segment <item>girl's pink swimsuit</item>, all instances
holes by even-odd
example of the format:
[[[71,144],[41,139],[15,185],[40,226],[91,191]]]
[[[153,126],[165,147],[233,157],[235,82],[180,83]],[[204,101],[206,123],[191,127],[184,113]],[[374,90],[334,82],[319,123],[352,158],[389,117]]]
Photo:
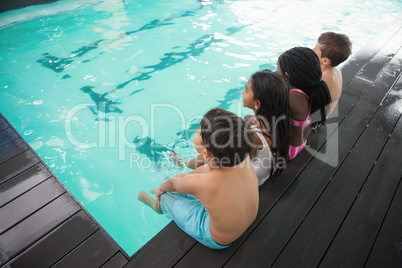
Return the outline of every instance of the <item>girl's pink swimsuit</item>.
[[[296,157],[300,151],[301,152],[304,148],[306,144],[307,140],[307,138],[302,144],[296,147],[289,145],[289,160],[290,160]],[[296,126],[303,126],[308,125],[311,123],[310,116],[311,107],[310,105],[309,110],[306,120],[302,121],[298,121],[293,119],[290,120],[291,125]],[[309,98],[302,90],[298,89],[292,89],[289,91],[295,91],[300,93],[307,97],[309,100]]]

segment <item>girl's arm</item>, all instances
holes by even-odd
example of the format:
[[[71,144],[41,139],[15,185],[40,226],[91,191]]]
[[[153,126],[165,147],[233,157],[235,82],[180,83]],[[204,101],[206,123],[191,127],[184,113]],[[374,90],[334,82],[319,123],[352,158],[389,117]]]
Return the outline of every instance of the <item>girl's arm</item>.
[[[186,163],[185,163],[187,167],[192,168],[190,169],[195,169],[205,164],[205,163],[204,159],[202,155],[198,155],[198,156],[194,158]]]
[[[198,155],[198,156],[185,163],[179,155],[173,150],[171,150],[170,155],[170,156],[174,162],[177,166],[182,166],[184,165],[192,169],[196,169],[196,168],[201,166],[205,164],[205,162],[202,156],[203,155]]]

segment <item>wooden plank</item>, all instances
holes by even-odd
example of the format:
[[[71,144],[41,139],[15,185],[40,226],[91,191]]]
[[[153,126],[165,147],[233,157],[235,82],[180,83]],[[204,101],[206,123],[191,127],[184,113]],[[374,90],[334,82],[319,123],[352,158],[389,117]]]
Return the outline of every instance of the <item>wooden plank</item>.
[[[370,81],[374,81],[375,79],[381,71],[391,60],[401,47],[402,41],[402,27],[387,43],[370,61],[355,75],[359,77]]]
[[[359,100],[365,93],[368,89],[371,84],[367,81],[365,81],[355,77],[348,86],[344,89],[343,88],[342,94],[337,107],[338,109],[337,114],[333,115],[338,117],[340,121],[348,115],[348,114],[358,102]],[[332,113],[331,116],[333,116]]]
[[[0,132],[0,147],[8,143],[13,140],[18,138],[18,136],[14,131],[12,128],[7,128],[1,131]]]
[[[24,142],[19,138],[18,138],[0,147],[0,164],[27,150],[28,148]]]
[[[130,261],[125,267],[155,267],[159,266],[172,267],[177,261],[182,256],[197,242],[184,232],[172,222],[171,222],[137,252],[135,254]],[[163,250],[163,254],[159,253]]]
[[[402,232],[402,184],[400,183],[395,195],[392,203],[385,220],[381,228],[380,232],[372,250],[370,254],[367,262],[365,266],[369,268],[382,267],[402,267],[402,254],[401,250]]]
[[[359,51],[355,54],[353,58],[349,59],[343,67],[342,69],[343,81],[343,87],[347,86],[359,70],[368,62],[369,62],[374,55],[378,53],[378,52],[396,32],[400,29],[400,25],[402,24],[402,12],[396,18],[381,31],[371,40]]]
[[[120,268],[124,266],[128,261],[123,255],[121,252],[118,252],[109,260],[103,265],[102,264],[101,268]]]
[[[402,119],[398,123],[372,171],[357,198],[347,217],[343,223],[338,233],[322,261],[321,265],[325,267],[333,266],[342,267],[363,267],[366,261],[393,197],[400,182],[402,174],[402,158],[396,157],[402,150]]]
[[[339,227],[346,216],[356,197],[383,147],[388,139],[388,137],[400,116],[398,113],[390,113],[390,108],[396,105],[400,99],[396,93],[402,89],[402,78],[398,82],[382,104],[382,105],[362,135],[336,173],[331,182],[302,223],[295,234],[280,255],[274,264],[274,267],[290,267],[294,266],[315,267],[318,265],[334,237]]]
[[[88,215],[82,210],[76,214],[43,238],[23,252],[10,262],[11,267],[50,267],[76,247],[100,228],[88,217]]]
[[[39,160],[35,154],[29,150],[28,150],[23,153],[7,161],[0,164],[0,184],[1,184],[18,174],[31,167],[39,162]]]
[[[70,196],[66,193],[61,196],[35,213],[6,232],[0,235],[0,247],[2,254],[0,254],[0,262],[4,263],[15,256],[23,250],[31,245],[41,238],[74,214],[80,210],[80,208]]]
[[[0,235],[6,231],[13,226],[27,217],[47,204],[65,192],[64,188],[52,177],[32,189],[23,195],[4,206],[0,210]]]
[[[34,166],[28,169],[16,176],[12,179],[0,185],[0,207],[1,207],[30,189],[43,181],[51,176],[50,172],[44,167],[42,163],[39,163]]]
[[[9,127],[9,126],[5,120],[3,119],[5,118],[0,118],[0,131],[1,131]]]
[[[88,267],[86,268],[95,267],[99,267],[112,257],[115,253],[119,251],[119,247],[115,243],[103,230],[99,230],[79,246],[58,262],[52,267],[56,268],[60,268],[67,267],[65,268],[76,267]]]
[[[220,251],[212,251],[205,255],[208,251],[198,244],[178,262],[178,267],[187,267],[196,257],[200,266],[213,264],[222,265],[230,258],[228,265],[246,264],[257,265],[264,263],[268,266],[273,262],[286,243],[282,237],[291,237],[291,235],[300,223],[316,199],[321,193],[336,170],[336,167],[331,167],[326,165],[318,159],[313,159],[303,172],[302,168],[306,165],[309,153],[304,150],[296,159],[290,161],[288,170],[277,180],[281,182],[284,177],[288,182],[297,177],[298,172],[302,172],[303,175],[288,189],[285,187],[280,190],[288,190],[283,197],[279,200],[280,206],[275,206],[269,214],[271,217],[265,218],[260,224],[260,221],[274,204],[269,202],[262,196],[263,192],[261,188],[260,193],[260,206],[261,216],[257,216],[256,223],[259,229],[263,226],[261,231],[251,233],[250,238],[253,241],[246,244],[236,243],[227,249]],[[360,99],[360,104],[354,107],[347,117],[343,120],[339,128],[340,137],[339,142],[335,142],[336,145],[340,144],[343,146],[339,150],[339,157],[340,161],[345,158],[354,143],[375,112],[384,95],[389,89],[373,86],[366,91],[367,83],[356,82],[356,85],[361,86],[360,92],[366,93]],[[338,157],[338,155],[332,155],[330,151],[326,158]],[[335,141],[339,138],[336,135],[329,138]],[[255,255],[259,256],[251,260],[247,257]],[[399,73],[395,73],[392,79],[396,79]],[[272,228],[271,223],[275,222],[276,228]],[[320,151],[326,151],[328,148],[322,147]],[[349,95],[355,99],[359,96]],[[207,256],[201,260],[200,255]],[[361,132],[355,132],[359,128]],[[324,141],[326,137],[320,137]],[[297,204],[297,210],[295,210],[295,204]],[[292,178],[285,178],[290,175]],[[287,202],[280,202],[284,199]],[[251,228],[254,228],[254,223]],[[231,257],[236,252],[232,259]]]

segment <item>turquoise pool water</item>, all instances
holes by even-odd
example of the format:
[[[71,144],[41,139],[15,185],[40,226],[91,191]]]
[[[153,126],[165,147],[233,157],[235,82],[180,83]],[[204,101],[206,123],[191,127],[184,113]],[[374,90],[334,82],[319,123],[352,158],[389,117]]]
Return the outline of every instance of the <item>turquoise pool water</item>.
[[[252,112],[242,107],[241,92],[249,76],[258,69],[269,68],[275,71],[277,58],[283,51],[295,46],[313,46],[320,33],[330,30],[345,33],[352,39],[355,53],[402,10],[402,1],[365,1],[361,0],[335,1],[214,1],[201,3],[194,0],[173,1],[68,0],[0,13],[0,110],[43,159],[63,183],[128,254],[132,255],[169,222],[163,215],[158,215],[137,201],[138,191],[154,189],[168,177],[185,170],[174,166],[168,156],[168,151],[174,149],[189,160],[195,153],[191,143],[192,135],[202,115],[209,109],[218,106],[242,115]]]

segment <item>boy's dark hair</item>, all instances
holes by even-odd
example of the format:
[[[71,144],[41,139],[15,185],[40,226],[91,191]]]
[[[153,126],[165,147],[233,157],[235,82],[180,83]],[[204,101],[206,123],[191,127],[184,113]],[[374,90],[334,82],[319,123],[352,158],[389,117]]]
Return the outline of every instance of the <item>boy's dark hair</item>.
[[[212,153],[214,157],[214,163],[221,167],[231,167],[240,164],[247,157],[251,150],[252,133],[241,118],[230,112],[216,107],[205,114],[200,124],[200,129],[202,141],[202,145]]]
[[[320,111],[321,119],[316,123],[321,124],[325,123],[327,113],[331,103],[331,96],[327,84],[322,79],[322,73],[318,56],[312,49],[305,47],[295,47],[284,52],[278,59],[278,64],[283,74],[287,73],[288,75],[289,84],[294,87],[303,91],[308,96],[311,109],[311,115],[317,111]]]
[[[270,133],[272,136],[272,147],[273,161],[275,161],[278,154],[285,159],[288,159],[290,136],[289,132],[290,124],[290,118],[289,95],[290,86],[286,79],[282,74],[273,72],[269,70],[255,72],[251,77],[252,85],[252,90],[254,94],[254,99],[260,101],[260,107],[256,112],[257,119],[266,129],[270,129]],[[282,170],[278,169],[275,173],[275,175],[279,175]],[[269,127],[265,124],[269,122],[270,123]]]
[[[349,38],[344,34],[337,33],[331,32],[322,33],[318,39],[318,44],[322,45],[321,50],[321,57],[325,57],[331,60],[331,67],[335,67],[346,60],[350,55],[352,51],[352,44]]]

